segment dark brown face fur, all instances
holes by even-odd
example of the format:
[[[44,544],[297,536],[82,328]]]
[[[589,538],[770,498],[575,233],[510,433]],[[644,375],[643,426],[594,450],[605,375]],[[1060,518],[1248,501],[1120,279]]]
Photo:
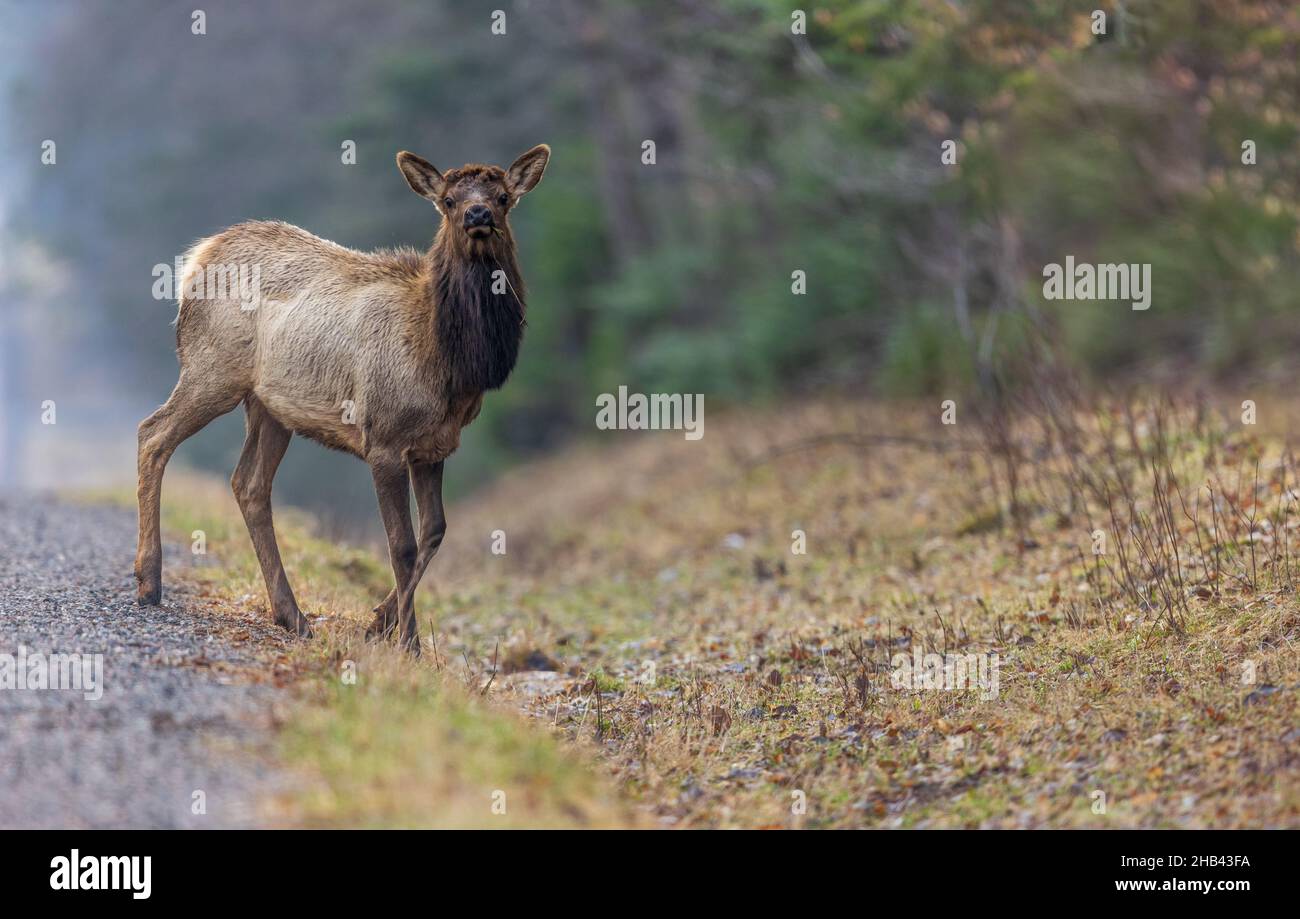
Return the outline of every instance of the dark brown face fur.
[[[508,228],[506,218],[515,201],[507,182],[505,171],[498,167],[472,164],[444,173],[445,186],[438,206],[451,230],[459,229],[472,239],[484,239]]]

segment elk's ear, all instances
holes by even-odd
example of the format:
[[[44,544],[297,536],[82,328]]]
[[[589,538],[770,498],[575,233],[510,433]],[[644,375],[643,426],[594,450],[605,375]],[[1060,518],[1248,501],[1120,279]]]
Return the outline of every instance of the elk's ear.
[[[545,144],[540,144],[519,156],[506,172],[511,189],[515,196],[522,196],[533,189],[541,179],[549,159],[551,149]]]
[[[409,185],[416,193],[434,202],[441,211],[440,201],[446,184],[443,176],[437,168],[421,157],[407,151],[400,151],[396,158],[397,164]]]

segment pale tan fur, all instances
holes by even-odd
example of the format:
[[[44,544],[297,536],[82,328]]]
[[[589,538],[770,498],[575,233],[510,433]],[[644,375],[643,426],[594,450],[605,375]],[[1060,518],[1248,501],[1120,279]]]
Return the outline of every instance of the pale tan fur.
[[[411,458],[432,463],[446,458],[457,448],[461,429],[476,411],[482,394],[454,401],[440,386],[438,345],[430,333],[435,305],[424,298],[429,267],[422,255],[410,250],[364,253],[321,239],[289,223],[251,221],[199,242],[187,256],[182,290],[190,288],[194,271],[212,265],[259,267],[261,299],[254,309],[243,309],[240,300],[182,300],[177,322],[181,366],[208,377],[220,377],[221,386],[257,397],[273,417],[290,430],[365,460],[372,440],[387,444],[400,435]]]

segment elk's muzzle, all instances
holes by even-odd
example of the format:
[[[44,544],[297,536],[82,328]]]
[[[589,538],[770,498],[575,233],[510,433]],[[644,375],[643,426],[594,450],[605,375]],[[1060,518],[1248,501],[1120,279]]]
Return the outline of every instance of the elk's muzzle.
[[[493,216],[490,208],[484,205],[477,204],[471,206],[466,210],[464,218],[464,229],[473,237],[487,236],[494,224]]]

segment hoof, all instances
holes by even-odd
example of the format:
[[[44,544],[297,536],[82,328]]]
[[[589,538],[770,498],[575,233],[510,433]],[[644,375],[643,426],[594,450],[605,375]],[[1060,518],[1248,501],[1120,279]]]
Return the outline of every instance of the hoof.
[[[292,617],[283,617],[277,614],[274,621],[280,626],[290,632],[305,638],[312,638],[314,634],[306,617],[299,612],[295,611]]]
[[[139,606],[159,606],[161,602],[161,586],[148,586],[141,584],[138,589],[137,600]]]
[[[393,636],[393,631],[397,624],[392,621],[387,620],[382,615],[374,617],[374,621],[365,627],[365,641],[386,641]]]
[[[365,631],[365,640],[370,641],[387,640],[391,639],[396,629],[397,621],[395,594],[391,595],[371,610],[376,615]]]

